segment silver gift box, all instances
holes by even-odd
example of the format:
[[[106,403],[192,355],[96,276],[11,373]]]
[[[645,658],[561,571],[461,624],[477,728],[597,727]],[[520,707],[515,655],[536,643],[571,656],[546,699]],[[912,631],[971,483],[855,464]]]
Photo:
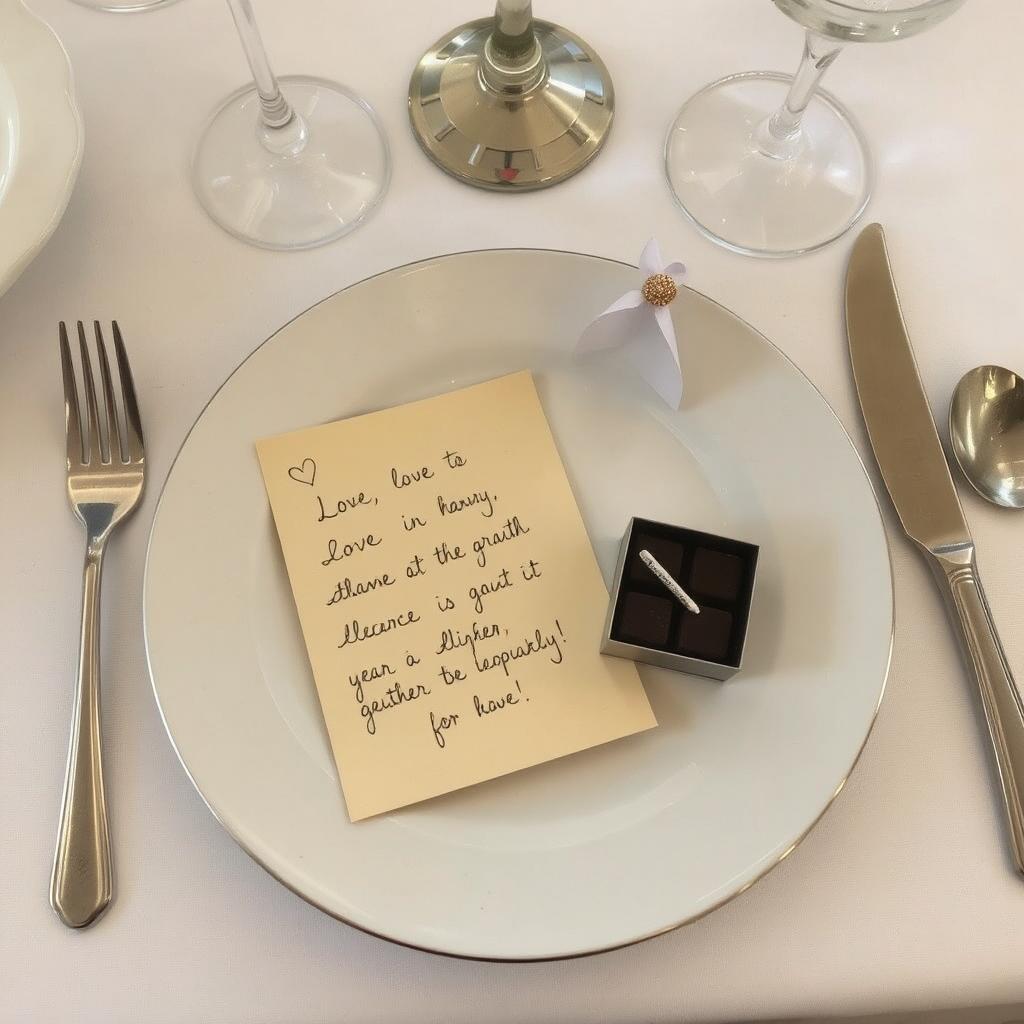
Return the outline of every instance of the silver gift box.
[[[729,679],[741,669],[754,586],[759,549],[757,545],[682,527],[634,517],[630,520],[621,544],[612,587],[601,647],[604,654],[720,680]],[[742,577],[733,599],[707,598],[689,582],[687,569],[678,581],[701,605],[727,610],[732,617],[728,654],[720,661],[664,648],[648,646],[622,638],[621,628],[616,632],[617,614],[628,592],[662,597],[672,602],[674,611],[670,625],[668,647],[679,647],[672,642],[677,630],[672,626],[689,614],[653,575],[641,584],[623,579],[639,548],[639,537],[649,535],[673,542],[683,547],[684,567],[692,565],[698,549],[738,555],[742,562]]]

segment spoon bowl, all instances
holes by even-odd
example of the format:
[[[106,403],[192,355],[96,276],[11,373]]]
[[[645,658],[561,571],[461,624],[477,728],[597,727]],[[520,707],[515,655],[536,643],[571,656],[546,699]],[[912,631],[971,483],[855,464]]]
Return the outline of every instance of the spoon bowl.
[[[1009,369],[992,365],[981,365],[967,372],[960,380],[953,394],[949,412],[949,429],[953,454],[968,481],[983,498],[1000,506],[1019,509],[1024,508],[1024,378]]]

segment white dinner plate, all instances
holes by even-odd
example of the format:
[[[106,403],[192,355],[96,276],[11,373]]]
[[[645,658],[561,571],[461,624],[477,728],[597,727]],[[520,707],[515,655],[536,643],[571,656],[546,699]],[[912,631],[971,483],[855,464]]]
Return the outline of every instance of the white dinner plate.
[[[60,41],[46,23],[30,12],[20,0],[0,0],[0,295],[5,291],[28,265],[54,231],[68,203],[80,165],[83,146],[83,131],[74,93],[70,63]]]
[[[499,250],[440,257],[384,273],[324,300],[276,333],[239,367],[212,399],[183,444],[159,502],[149,549],[145,588],[146,641],[155,691],[171,740],[192,780],[218,819],[259,864],[308,901],[348,923],[405,944],[451,954],[494,959],[539,959],[578,955],[627,944],[695,919],[739,893],[781,860],[815,823],[847,779],[869,732],[883,692],[891,648],[892,590],[887,544],[874,494],[853,445],[822,396],[783,354],[749,326],[701,294],[684,289],[672,306],[686,381],[684,409],[671,412],[616,352],[576,360],[570,353],[584,324],[639,280],[635,267],[597,258],[553,251]],[[531,369],[607,582],[630,515],[668,521],[759,543],[761,552],[743,670],[728,684],[642,666],[640,671],[660,724],[658,729],[353,825],[346,814],[252,442],[257,438],[430,396],[522,368]]]

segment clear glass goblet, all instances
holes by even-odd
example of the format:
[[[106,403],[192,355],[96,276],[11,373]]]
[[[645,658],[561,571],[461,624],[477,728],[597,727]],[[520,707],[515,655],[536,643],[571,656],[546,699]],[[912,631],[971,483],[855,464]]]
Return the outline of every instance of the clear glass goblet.
[[[835,239],[856,222],[868,202],[872,185],[872,167],[867,145],[855,121],[839,102],[817,86],[847,42],[880,42],[908,38],[940,22],[964,2],[963,0],[775,0],[776,6],[807,29],[802,61],[795,77],[773,72],[754,72],[732,75],[707,86],[685,102],[669,131],[665,151],[668,180],[680,207],[707,236],[732,250],[751,255],[775,257],[809,252]]]
[[[193,183],[199,200],[212,218],[230,233],[252,244],[280,250],[310,248],[335,240],[357,227],[382,198],[390,177],[390,157],[386,137],[370,105],[340,84],[309,76],[284,76],[279,80],[272,73],[249,0],[227,0],[255,81],[228,97],[214,113],[198,141],[193,160]]]

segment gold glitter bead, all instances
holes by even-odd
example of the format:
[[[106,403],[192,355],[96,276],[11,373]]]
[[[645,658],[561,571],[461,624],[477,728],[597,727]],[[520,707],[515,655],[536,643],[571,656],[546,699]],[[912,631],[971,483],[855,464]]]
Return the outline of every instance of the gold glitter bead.
[[[676,284],[670,276],[662,273],[657,273],[647,278],[642,287],[643,298],[649,303],[656,306],[666,306],[676,298],[678,292]]]

